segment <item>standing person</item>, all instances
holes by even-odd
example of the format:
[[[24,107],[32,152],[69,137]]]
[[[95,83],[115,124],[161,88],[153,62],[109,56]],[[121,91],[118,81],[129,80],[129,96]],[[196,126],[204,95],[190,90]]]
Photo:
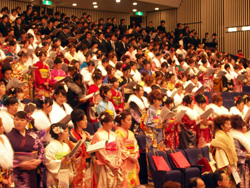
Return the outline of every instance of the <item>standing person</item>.
[[[10,175],[12,171],[11,172],[11,168],[13,167],[13,153],[14,153],[10,143],[7,137],[3,134],[4,132],[4,128],[1,117],[0,120],[0,187],[3,188],[7,186],[8,187],[10,187],[12,182],[11,181],[11,177]]]
[[[42,181],[39,182],[39,179],[42,180],[42,177],[38,179],[38,173],[37,175],[38,168],[42,161],[44,157],[44,148],[42,143],[36,133],[32,131],[26,129],[28,122],[29,118],[26,112],[22,111],[18,111],[14,116],[14,128],[6,135],[10,142],[14,151],[14,159],[18,160],[18,157],[30,156],[30,160],[19,162],[14,168],[13,176],[15,185],[16,188],[29,187],[35,188],[42,187]],[[44,175],[43,174],[40,168],[40,176]]]
[[[39,57],[39,61],[33,66],[39,67],[35,70],[35,98],[41,98],[42,96],[49,97],[50,97],[51,93],[50,82],[50,75],[49,66],[45,63],[46,57],[46,52],[42,51],[38,51],[36,55]]]
[[[46,184],[48,188],[61,187],[69,187],[72,182],[73,177],[73,173],[71,159],[66,155],[70,152],[70,148],[67,143],[69,135],[68,130],[68,126],[64,124],[58,123],[56,123],[51,125],[50,132],[52,139],[48,145],[45,149],[45,165],[47,169],[47,180]]]
[[[127,85],[131,82],[132,82],[132,78],[131,80],[130,75],[131,70],[130,65],[126,63],[125,62],[122,66],[122,68],[123,76],[120,78],[119,83],[119,87],[122,87],[124,95],[124,99],[126,103],[127,102],[129,97],[132,92],[132,89],[128,88],[127,89]]]
[[[99,117],[99,119],[102,125],[94,135],[92,139],[93,144],[98,143],[96,142],[104,141],[108,140],[108,145],[107,143],[105,149],[102,149],[96,152],[97,163],[97,188],[113,188],[122,187],[124,182],[124,175],[122,172],[121,163],[122,165],[122,160],[120,142],[117,136],[114,132],[110,131],[112,129],[113,125],[113,117],[107,112],[102,112]]]
[[[74,109],[71,114],[71,118],[74,125],[74,126],[75,127],[70,130],[70,135],[77,140],[76,141],[82,140],[84,143],[79,149],[75,156],[76,158],[75,164],[75,168],[76,172],[73,178],[72,188],[84,188],[89,187],[87,184],[91,185],[91,182],[87,181],[86,182],[85,176],[86,178],[86,167],[87,169],[86,159],[88,156],[86,151],[86,147],[91,144],[91,138],[89,133],[83,130],[87,128],[87,117],[82,109]],[[91,187],[93,187],[93,183],[92,185]],[[92,177],[92,175],[89,176]]]
[[[52,71],[51,72],[51,84],[54,84],[52,85],[56,84],[56,83],[58,80],[66,77],[66,74],[62,69],[63,62],[62,61],[59,57],[56,57],[54,61],[54,67]]]
[[[127,157],[122,164],[122,168],[125,172],[125,182],[126,188],[132,188],[140,184],[139,178],[138,173],[139,175],[139,164],[137,160],[139,157],[139,148],[133,132],[129,130],[132,124],[132,117],[130,113],[128,112],[122,112],[121,114],[117,115],[117,116],[114,121],[118,123],[118,127],[115,132],[119,138],[120,137],[122,140],[122,146],[124,146],[124,155]]]
[[[222,116],[217,116],[214,120],[215,134],[215,138],[211,141],[211,145],[213,149],[214,158],[216,162],[217,166],[217,169],[219,169],[223,170],[229,179],[229,188],[235,188],[236,186],[235,182],[232,175],[232,168],[236,168],[238,159],[237,154],[235,150],[235,146],[233,138],[229,133],[229,132],[231,128],[231,122],[229,116],[225,115],[220,115]]]

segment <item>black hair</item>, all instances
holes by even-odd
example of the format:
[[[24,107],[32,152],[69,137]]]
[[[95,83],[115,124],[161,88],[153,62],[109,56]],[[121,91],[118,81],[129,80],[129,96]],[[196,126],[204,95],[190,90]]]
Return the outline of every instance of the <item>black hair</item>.
[[[122,66],[122,71],[124,72],[130,69],[130,65],[126,63],[125,62]]]
[[[102,75],[100,71],[99,70],[95,70],[93,74],[92,73],[92,78],[94,81],[101,80],[102,79]]]
[[[79,73],[75,72],[73,75],[73,81],[75,82],[79,80],[82,81],[83,77],[83,75]]]
[[[54,95],[58,95],[61,94],[66,97],[67,97],[67,92],[65,90],[63,85],[59,84],[58,84],[55,89],[54,94]]]
[[[213,186],[214,187],[218,187],[218,181],[222,181],[223,179],[222,174],[225,173],[223,170],[217,170],[212,174]]]
[[[54,59],[54,64],[56,64],[56,65],[60,63],[62,63],[62,61],[60,57],[56,56],[55,61]]]
[[[66,124],[59,123],[55,123],[53,124],[52,124],[49,132],[52,138],[57,139],[59,138],[57,137],[59,137],[57,133],[54,132],[54,130],[57,126],[59,129],[63,129],[64,130],[68,128],[68,125]]]
[[[110,87],[106,85],[102,85],[99,90],[100,91],[100,95],[104,100],[105,98],[104,94],[105,94],[109,93],[107,92],[110,91]]]
[[[163,103],[167,105],[168,105],[174,102],[174,100],[170,97],[164,96],[163,99]]]
[[[53,100],[51,98],[47,97],[43,97],[42,99],[35,99],[35,101],[37,109],[43,109],[43,104],[48,104],[49,102],[49,106],[52,106],[53,104]]]
[[[244,100],[241,96],[237,96],[236,98],[235,96],[235,104],[236,106],[241,103],[245,101]]]
[[[27,120],[28,119],[27,114],[27,112],[23,111],[19,111],[13,116],[16,117],[17,117],[21,119],[26,119]]]
[[[227,63],[224,67],[225,70],[231,67],[230,66],[229,64],[228,64]]]
[[[77,127],[77,122],[78,122],[82,121],[84,116],[86,116],[85,112],[81,109],[74,109],[71,113],[71,119],[74,125],[74,128],[76,131]]]
[[[99,120],[103,126],[103,122],[104,123],[112,122],[114,120],[112,115],[111,115],[107,112],[103,111],[105,112],[101,112],[101,114],[99,116]]]
[[[246,124],[244,120],[243,120],[241,116],[237,115],[232,115],[230,119],[231,120],[231,124],[233,129],[242,129],[245,125],[246,127]]]
[[[204,95],[201,94],[197,94],[195,97],[195,101],[199,104],[201,104],[206,103],[206,99]]]
[[[154,84],[154,85],[151,86],[151,88],[152,90],[161,89],[159,85]]]
[[[161,65],[161,68],[168,67],[167,63],[165,62],[164,61]]]
[[[19,93],[23,93],[23,90],[20,88],[13,88],[9,89],[6,93],[7,95],[11,95],[17,97],[18,92]]]
[[[91,60],[87,62],[87,66],[91,66],[89,65],[94,66],[95,66],[95,65],[94,61]]]
[[[119,126],[121,126],[121,120],[125,120],[127,116],[128,116],[132,114],[129,112],[123,111],[125,112],[121,112],[123,113],[117,115],[114,121],[118,123]]]
[[[137,84],[133,87],[134,92],[139,92],[141,87],[142,89],[143,87],[141,85]]]
[[[131,67],[135,65],[136,64],[138,63],[134,61],[131,61],[130,64]]]
[[[183,99],[183,103],[186,107],[187,105],[192,103],[193,99],[190,95],[185,95]]]
[[[4,106],[6,106],[13,105],[17,103],[18,103],[18,101],[16,97],[9,97],[5,96],[7,97],[3,99],[4,103],[3,102]]]
[[[12,69],[10,65],[6,64],[2,66],[2,71],[1,69],[2,74],[5,74],[6,71],[11,70],[12,72]]]
[[[192,177],[194,178],[190,178],[189,181],[189,188],[197,187],[198,183],[197,182],[198,179],[202,179],[198,177]]]
[[[244,97],[243,95],[244,102],[245,104],[249,102],[250,100],[250,96],[249,95],[245,95]]]
[[[16,41],[13,40],[9,42],[9,46],[15,46],[16,45]]]
[[[112,84],[118,80],[116,77],[112,76],[108,77],[108,83],[111,83]]]

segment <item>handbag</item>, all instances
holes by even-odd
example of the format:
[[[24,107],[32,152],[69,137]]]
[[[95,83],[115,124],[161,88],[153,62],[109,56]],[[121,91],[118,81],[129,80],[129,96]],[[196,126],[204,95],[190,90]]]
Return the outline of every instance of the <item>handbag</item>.
[[[163,157],[164,156],[161,156],[153,155],[152,158],[156,167],[157,170],[167,171],[171,171],[171,170],[167,163]]]
[[[205,166],[202,168],[202,173],[208,172],[212,172],[212,169],[209,163],[205,157],[201,158],[197,163],[199,165]]]
[[[187,160],[181,151],[177,151],[179,152],[171,153],[169,154],[174,163],[177,168],[187,168],[191,166],[189,162]]]

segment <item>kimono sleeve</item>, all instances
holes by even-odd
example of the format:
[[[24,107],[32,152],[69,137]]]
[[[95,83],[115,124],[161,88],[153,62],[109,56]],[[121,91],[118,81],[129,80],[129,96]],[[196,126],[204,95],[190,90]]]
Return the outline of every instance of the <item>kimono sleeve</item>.
[[[61,165],[61,160],[57,160],[55,157],[56,153],[56,146],[53,145],[53,143],[50,143],[45,149],[45,165],[48,171],[53,174],[57,174],[59,172]]]
[[[149,115],[147,119],[146,126],[151,127],[155,127],[154,119],[156,115],[154,111],[153,113],[153,111],[149,109],[148,114]]]

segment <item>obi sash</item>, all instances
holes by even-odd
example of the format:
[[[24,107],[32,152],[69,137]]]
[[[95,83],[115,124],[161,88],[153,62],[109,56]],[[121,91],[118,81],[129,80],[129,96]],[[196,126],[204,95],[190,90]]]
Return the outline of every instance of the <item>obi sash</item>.
[[[41,76],[41,77],[45,79],[48,78],[49,74],[48,70],[46,69],[39,69]]]

